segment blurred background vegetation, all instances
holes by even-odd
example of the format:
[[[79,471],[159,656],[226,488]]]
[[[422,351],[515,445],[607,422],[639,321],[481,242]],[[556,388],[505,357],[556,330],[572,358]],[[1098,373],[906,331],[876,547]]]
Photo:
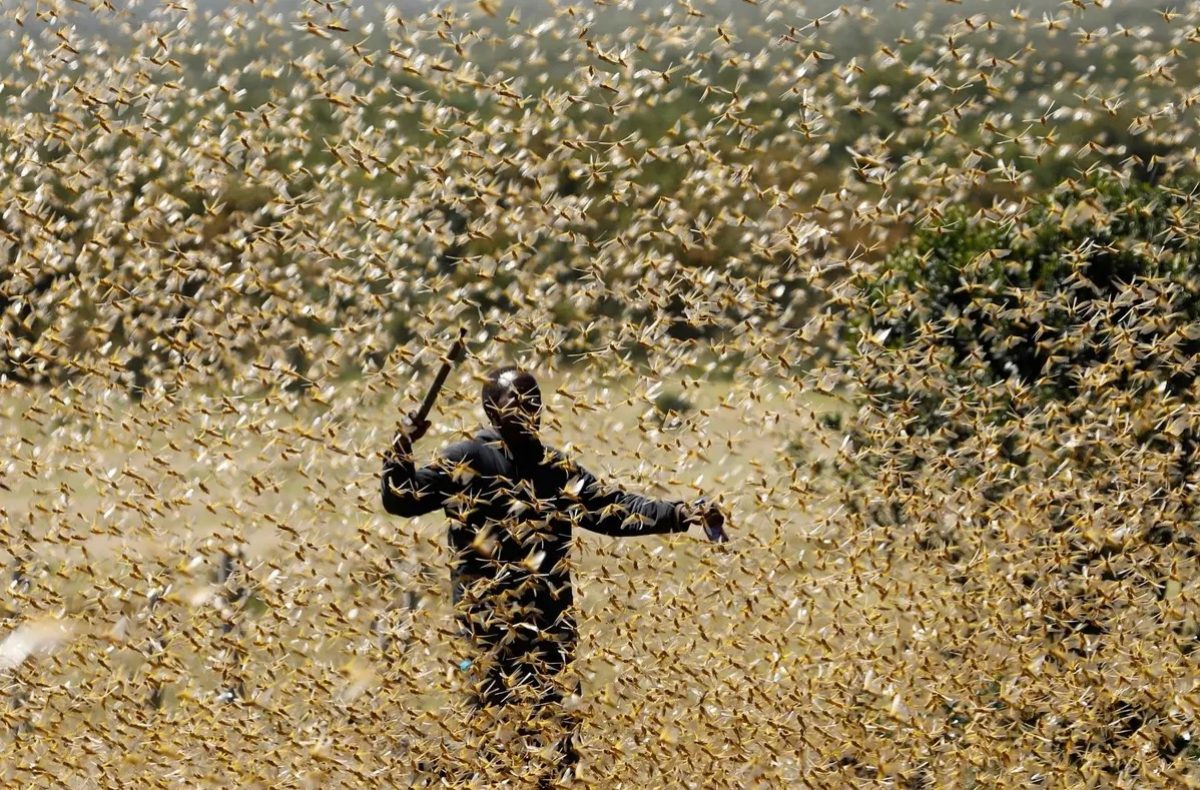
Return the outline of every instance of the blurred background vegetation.
[[[30,382],[63,378],[96,347],[122,347],[133,392],[174,366],[164,343],[143,335],[139,310],[188,331],[176,343],[194,342],[205,320],[188,300],[208,296],[215,281],[248,266],[274,287],[241,295],[261,307],[275,294],[310,306],[287,319],[293,329],[270,339],[302,387],[313,355],[298,342],[362,320],[384,325],[386,335],[348,355],[339,376],[383,364],[392,348],[434,328],[413,314],[451,293],[474,307],[456,318],[493,332],[515,310],[515,266],[549,272],[566,256],[600,281],[593,300],[569,299],[563,289],[528,296],[543,301],[559,334],[531,349],[570,360],[600,344],[607,323],[667,316],[666,338],[710,342],[752,316],[736,298],[721,301],[719,322],[688,306],[700,297],[681,286],[662,309],[616,295],[651,268],[720,269],[767,293],[782,327],[798,332],[812,316],[815,270],[797,257],[825,258],[821,278],[837,278],[851,260],[874,261],[947,204],[973,209],[1041,193],[1099,164],[1154,182],[1167,162],[1188,160],[1197,59],[1154,60],[1185,40],[1166,14],[1149,3],[1065,4],[1045,1],[1003,10],[985,2],[916,2],[848,7],[829,2],[770,5],[728,1],[703,6],[645,1],[622,7],[553,5],[579,24],[574,31],[537,23],[544,4],[354,4],[339,6],[206,2],[191,6],[180,38],[172,38],[179,14],[150,4],[92,13],[83,5],[58,14],[18,8],[0,50],[5,63],[0,149],[5,195],[37,195],[35,214],[55,218],[36,231],[11,210],[0,214],[0,308],[5,332],[20,339],[0,360],[0,374]],[[133,298],[117,322],[97,327],[96,291],[75,288],[90,240],[107,246],[103,267],[121,288],[134,289],[146,248],[214,263],[155,272],[173,299]],[[487,205],[515,211],[518,191],[529,189],[577,207],[564,232],[521,237],[504,226],[478,232]],[[84,150],[121,222],[136,225],[152,200],[171,207],[173,226],[99,236],[86,215],[97,196],[65,164]],[[74,78],[80,41],[117,66],[121,92],[149,83],[155,98],[84,95]],[[335,239],[305,239],[283,223],[285,212],[303,207],[353,225]],[[680,21],[678,38],[638,39],[635,17]],[[453,145],[481,131],[497,155],[484,167]],[[338,273],[402,308],[367,307],[337,283]],[[594,253],[617,239],[641,262],[617,265]],[[646,357],[645,342],[621,339],[615,348],[636,363]],[[649,214],[685,232],[659,233],[634,221]],[[427,276],[435,287],[395,293],[394,282]],[[264,350],[245,338],[231,352],[251,359]],[[200,154],[204,172],[176,166],[188,151]],[[44,260],[17,261],[44,242],[55,251]],[[555,122],[530,130],[530,113],[551,115]],[[401,228],[378,219],[399,204]],[[55,124],[72,129],[70,145],[52,131]],[[476,262],[496,262],[480,280]],[[200,367],[229,365],[213,354]],[[617,99],[617,83],[638,86]],[[518,153],[540,162],[536,174]]]

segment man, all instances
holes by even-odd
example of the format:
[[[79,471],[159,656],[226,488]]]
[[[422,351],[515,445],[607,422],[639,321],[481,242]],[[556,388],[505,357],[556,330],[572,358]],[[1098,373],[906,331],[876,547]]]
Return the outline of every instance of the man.
[[[505,705],[529,696],[538,709],[563,701],[557,677],[572,659],[577,637],[568,559],[575,526],[612,536],[635,536],[684,531],[694,525],[702,526],[710,540],[726,541],[722,511],[701,499],[691,502],[655,500],[603,486],[592,474],[540,440],[541,393],[534,376],[511,365],[489,373],[482,391],[483,408],[492,426],[444,449],[431,465],[415,468],[411,445],[428,431],[428,420],[402,427],[383,463],[382,500],[387,513],[411,517],[443,508],[449,518],[452,594],[458,622],[477,653],[473,662],[463,662],[477,671],[476,706]],[[561,768],[570,771],[578,757],[572,743],[576,721],[566,721],[567,736],[558,746]]]

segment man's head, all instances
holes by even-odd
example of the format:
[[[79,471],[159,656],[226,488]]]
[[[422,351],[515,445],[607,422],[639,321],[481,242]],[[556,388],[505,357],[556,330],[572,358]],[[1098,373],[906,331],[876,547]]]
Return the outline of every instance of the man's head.
[[[508,444],[536,439],[539,426],[542,403],[541,393],[535,378],[529,372],[514,366],[507,366],[490,371],[482,389],[482,398],[484,410],[492,424]]]

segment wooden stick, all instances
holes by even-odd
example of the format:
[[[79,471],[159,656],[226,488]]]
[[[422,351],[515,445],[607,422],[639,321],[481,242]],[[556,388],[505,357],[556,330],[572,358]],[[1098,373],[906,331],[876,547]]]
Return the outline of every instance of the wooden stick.
[[[466,331],[464,327],[459,332],[458,338],[449,351],[435,379],[427,393],[419,409],[413,418],[415,424],[425,420],[432,409],[437,397],[447,378],[453,365],[461,355],[465,347]]]

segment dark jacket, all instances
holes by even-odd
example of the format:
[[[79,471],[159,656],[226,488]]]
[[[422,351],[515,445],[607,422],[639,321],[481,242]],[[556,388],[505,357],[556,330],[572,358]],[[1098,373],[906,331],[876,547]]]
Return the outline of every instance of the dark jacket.
[[[394,515],[417,516],[443,507],[450,520],[451,575],[454,603],[460,622],[477,641],[488,645],[529,644],[550,638],[569,650],[575,640],[569,554],[575,526],[611,536],[636,536],[686,530],[677,517],[677,502],[655,500],[603,486],[593,475],[556,450],[535,442],[517,452],[508,448],[493,429],[480,430],[472,439],[450,445],[429,465],[416,470],[410,457],[385,459],[382,477],[383,508]]]

